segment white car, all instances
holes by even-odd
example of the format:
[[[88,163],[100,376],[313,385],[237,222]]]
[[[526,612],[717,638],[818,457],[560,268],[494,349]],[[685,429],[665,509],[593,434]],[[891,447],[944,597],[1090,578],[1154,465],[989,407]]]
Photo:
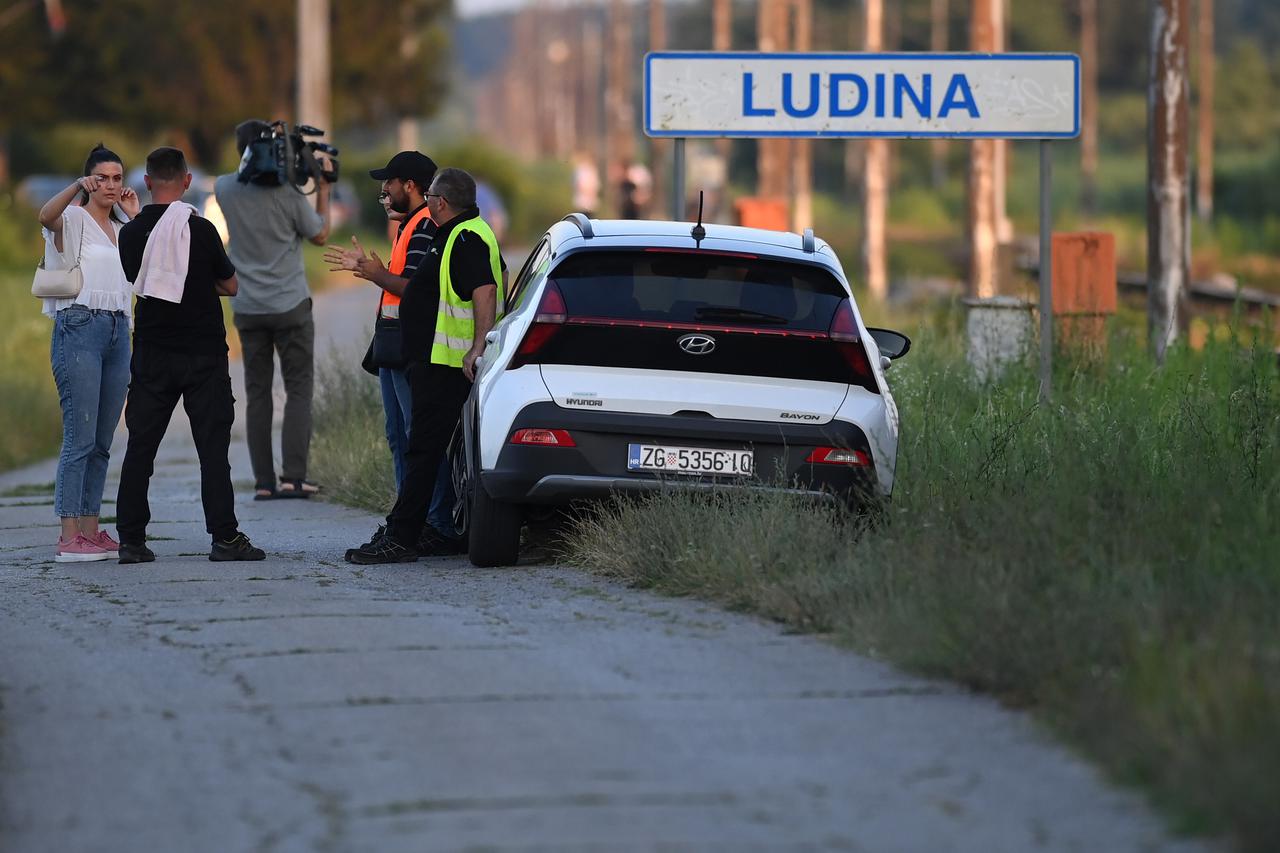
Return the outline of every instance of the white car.
[[[738,227],[673,222],[592,220],[574,213],[547,231],[509,288],[507,313],[493,329],[451,453],[471,562],[482,567],[516,563],[526,508],[670,487],[715,488],[735,484],[791,490],[855,504],[890,495],[893,486],[898,440],[898,413],[883,373],[890,360],[905,354],[911,342],[898,332],[865,327],[840,263],[831,248],[808,231],[803,235]]]

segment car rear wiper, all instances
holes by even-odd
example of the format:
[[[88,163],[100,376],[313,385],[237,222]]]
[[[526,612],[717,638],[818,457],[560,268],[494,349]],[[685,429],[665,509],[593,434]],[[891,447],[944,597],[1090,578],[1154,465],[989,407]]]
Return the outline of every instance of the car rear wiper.
[[[708,305],[699,307],[695,311],[695,317],[700,320],[707,319],[735,320],[769,324],[785,324],[790,322],[789,318],[763,312],[731,306],[720,306]]]

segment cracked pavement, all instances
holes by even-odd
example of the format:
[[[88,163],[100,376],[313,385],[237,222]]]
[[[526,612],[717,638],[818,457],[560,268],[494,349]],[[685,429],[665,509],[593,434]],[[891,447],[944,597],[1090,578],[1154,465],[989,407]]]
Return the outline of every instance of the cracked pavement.
[[[377,518],[320,501],[251,502],[243,435],[232,438],[241,526],[270,556],[262,563],[209,563],[189,430],[179,410],[158,461],[152,489],[155,564],[53,563],[52,461],[1,476],[0,539],[0,850],[29,851],[811,850],[917,851],[1200,850],[1200,844],[1173,839],[1138,794],[1114,788],[1021,715],[948,683],[924,680],[772,624],[691,600],[670,600],[550,564],[484,571],[445,557],[383,568],[343,564],[342,550],[368,537]],[[367,293],[346,290],[317,301],[318,327],[353,316],[347,340],[362,341]],[[106,496],[113,497],[123,443],[118,436]]]

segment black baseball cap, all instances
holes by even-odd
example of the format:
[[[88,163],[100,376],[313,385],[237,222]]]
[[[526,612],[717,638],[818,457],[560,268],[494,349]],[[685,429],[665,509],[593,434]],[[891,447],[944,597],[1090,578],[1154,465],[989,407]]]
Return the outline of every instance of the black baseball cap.
[[[416,151],[401,151],[392,157],[386,167],[369,171],[370,177],[380,181],[394,178],[402,180],[412,180],[425,190],[430,184],[437,170],[436,164],[428,156]]]

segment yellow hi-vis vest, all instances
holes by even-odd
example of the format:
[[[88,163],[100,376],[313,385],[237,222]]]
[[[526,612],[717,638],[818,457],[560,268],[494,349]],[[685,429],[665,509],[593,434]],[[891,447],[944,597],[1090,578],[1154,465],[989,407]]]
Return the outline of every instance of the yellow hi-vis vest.
[[[448,236],[441,260],[439,283],[440,291],[439,308],[429,363],[461,368],[466,354],[473,344],[475,326],[473,303],[461,299],[453,289],[450,276],[451,253],[456,239],[462,231],[471,231],[477,234],[488,247],[493,283],[497,286],[495,322],[502,317],[504,300],[499,249],[497,240],[489,225],[478,216],[456,225]]]

